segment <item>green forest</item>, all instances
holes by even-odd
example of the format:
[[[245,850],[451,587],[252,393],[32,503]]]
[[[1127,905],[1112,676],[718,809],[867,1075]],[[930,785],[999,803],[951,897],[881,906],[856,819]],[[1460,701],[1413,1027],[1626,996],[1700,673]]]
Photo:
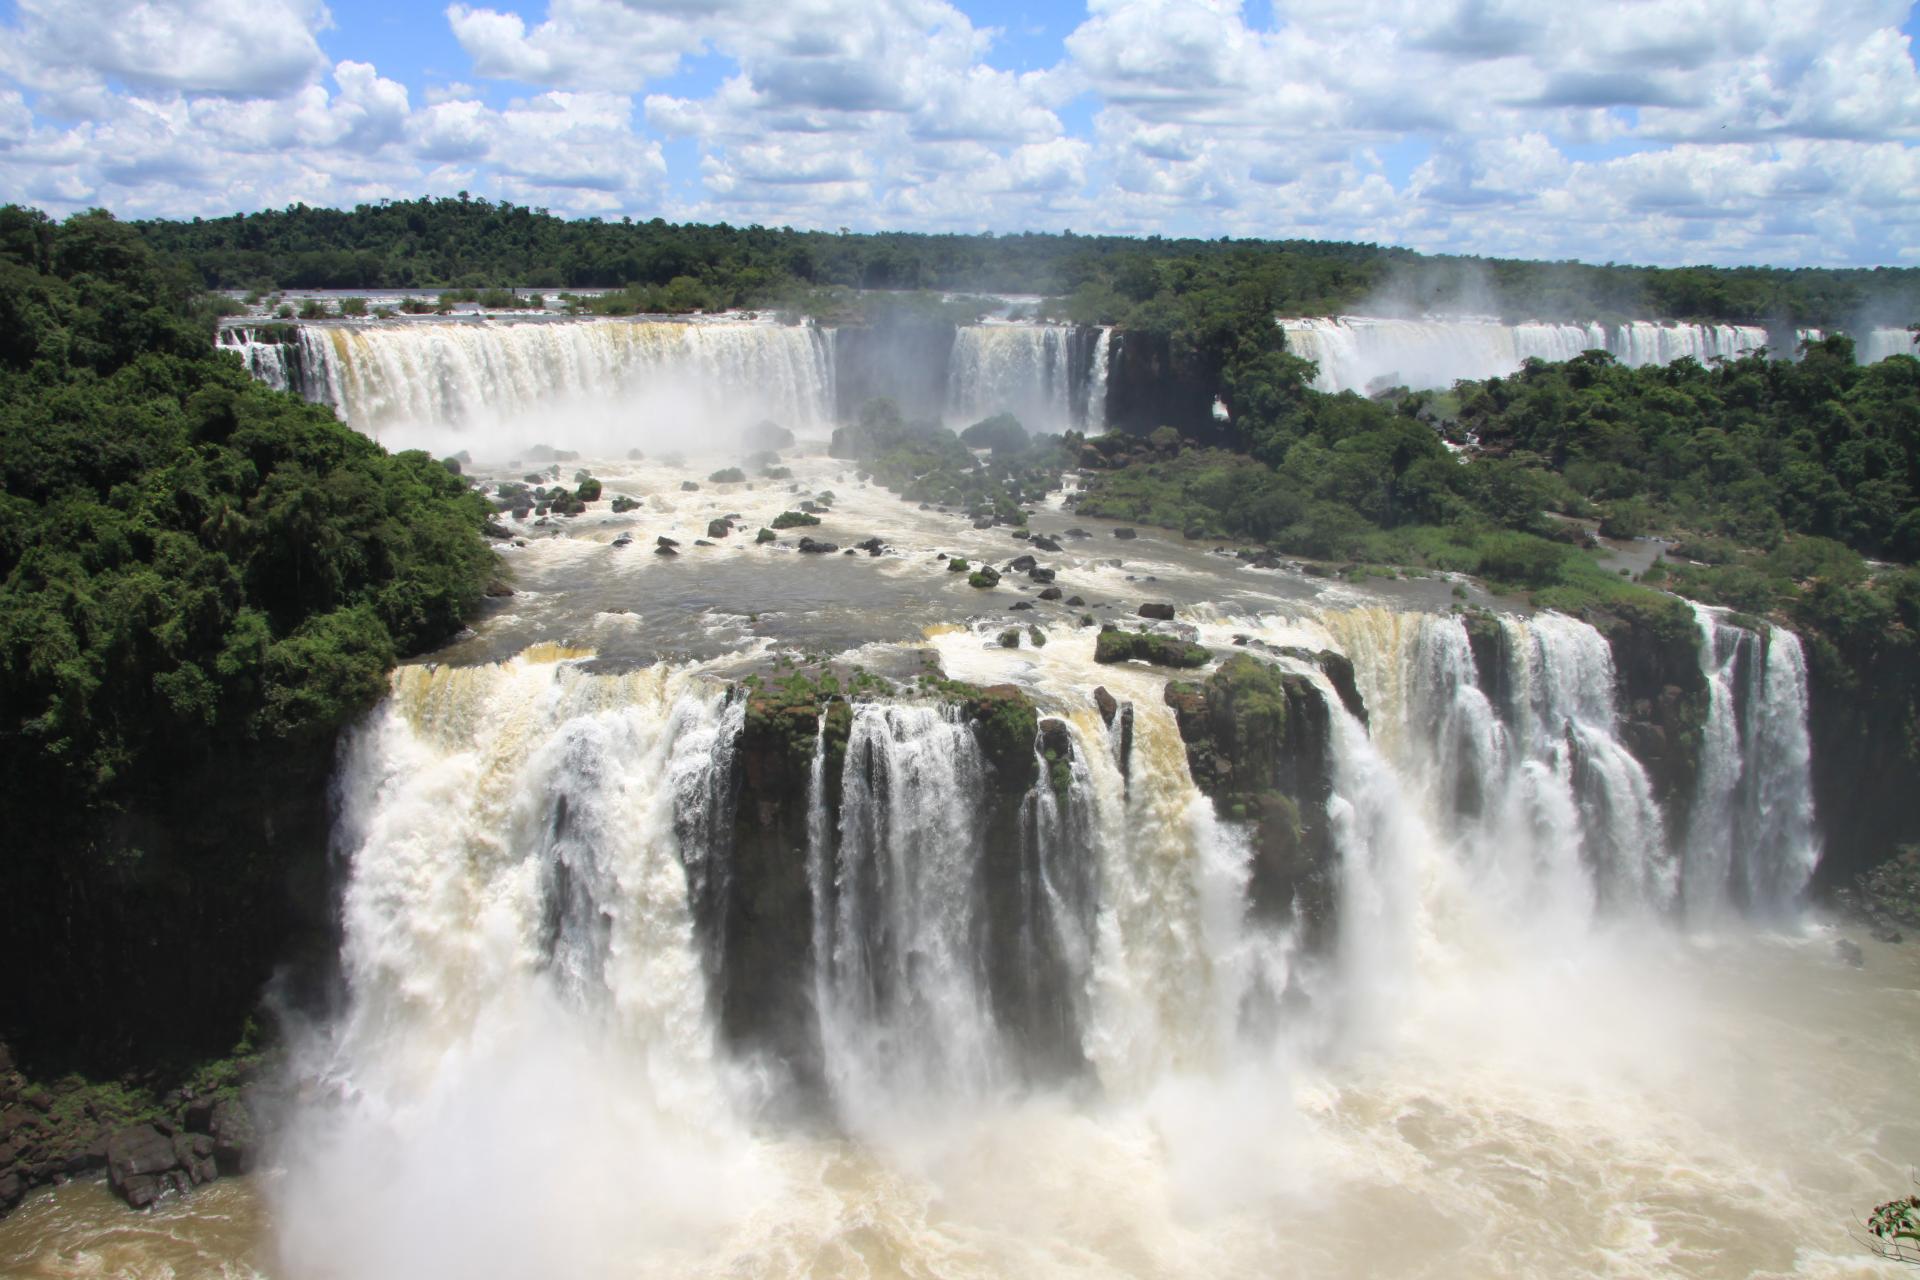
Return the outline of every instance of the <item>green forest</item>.
[[[1255,294],[1271,314],[1330,315],[1387,297],[1414,311],[1466,306],[1524,318],[1603,321],[1652,318],[1848,328],[1866,319],[1903,324],[1920,319],[1920,269],[1657,268],[1428,255],[1380,245],[1298,240],[1203,240],[1032,233],[993,235],[835,232],[642,221],[565,220],[542,211],[461,195],[331,209],[299,206],[220,218],[135,223],[154,248],[190,263],[205,286],[220,289],[412,289],[436,287],[618,290],[599,305],[607,310],[679,312],[737,307],[844,306],[843,289],[977,291],[1048,295],[1076,321],[1164,328],[1167,310],[1229,291]]]
[[[211,345],[213,315],[193,273],[102,212],[54,223],[31,210],[0,209],[0,702],[9,709],[0,744],[9,797],[57,812],[105,812],[166,788],[215,753],[326,736],[381,695],[393,662],[447,640],[478,601],[494,564],[480,530],[490,508],[443,464],[419,453],[390,454],[322,409],[260,386]]]

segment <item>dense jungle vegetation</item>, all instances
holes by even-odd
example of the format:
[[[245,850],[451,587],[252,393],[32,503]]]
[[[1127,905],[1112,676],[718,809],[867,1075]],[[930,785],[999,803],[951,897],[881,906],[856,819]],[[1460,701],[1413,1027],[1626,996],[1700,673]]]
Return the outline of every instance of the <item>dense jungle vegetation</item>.
[[[681,312],[739,306],[829,308],[848,305],[835,290],[974,290],[1048,294],[1074,320],[1161,329],[1182,299],[1250,287],[1280,313],[1330,315],[1386,295],[1415,311],[1466,306],[1499,310],[1514,318],[1601,320],[1655,318],[1846,327],[1871,314],[1901,324],[1920,317],[1920,269],[1653,268],[1428,256],[1395,247],[1318,241],[1200,240],[1054,234],[980,235],[798,231],[788,228],[562,219],[541,211],[462,195],[332,209],[299,206],[221,218],[136,223],[154,247],[187,260],[209,288],[407,289],[434,286],[620,290],[597,305],[614,311]]]
[[[35,212],[0,208],[0,705],[0,764],[7,806],[50,811],[85,844],[82,818],[140,804],[215,755],[324,737],[379,697],[395,659],[445,641],[479,599],[494,562],[479,531],[489,508],[443,465],[420,453],[391,455],[323,410],[259,385],[211,345],[212,318],[192,270],[154,250],[134,228],[96,211],[56,224]]]

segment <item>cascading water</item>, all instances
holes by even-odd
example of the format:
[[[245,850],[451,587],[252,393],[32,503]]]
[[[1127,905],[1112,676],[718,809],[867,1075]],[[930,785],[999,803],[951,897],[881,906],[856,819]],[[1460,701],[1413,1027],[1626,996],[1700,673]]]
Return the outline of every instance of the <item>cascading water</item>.
[[[586,322],[460,323],[420,322],[300,328],[295,389],[335,408],[345,421],[377,439],[450,451],[474,445],[510,450],[552,439],[618,456],[629,448],[686,447],[708,442],[714,422],[737,426],[768,416],[796,430],[818,431],[830,421],[834,403],[833,358],[829,334],[815,327],[728,320],[689,323],[611,320]],[[286,354],[272,356],[244,330],[233,344],[265,380],[290,377]]]
[[[1360,316],[1280,320],[1292,352],[1319,364],[1315,386],[1321,390],[1366,392],[1381,383],[1440,389],[1459,381],[1511,375],[1529,358],[1563,362],[1591,349],[1605,349],[1626,365],[1666,364],[1685,356],[1704,361],[1717,356],[1734,357],[1768,344],[1766,328],[1750,326],[1631,322],[1617,325],[1504,322],[1478,317],[1436,317],[1413,320]]]
[[[1858,362],[1864,364],[1876,363],[1894,355],[1920,355],[1920,347],[1916,347],[1914,332],[1904,327],[1872,327],[1859,332],[1855,338],[1856,346],[1855,357]]]
[[[1795,909],[1821,853],[1814,821],[1805,660],[1797,635],[1774,627],[1758,632],[1729,622],[1723,610],[1694,606],[1701,637],[1701,662],[1711,698],[1704,728],[1699,787],[1686,844],[1685,898],[1690,914],[1707,919],[1733,903],[1761,915],[1780,916]]]
[[[1082,425],[1097,430],[1104,425],[1107,329],[1098,330],[1089,350],[1076,352],[1077,331],[1071,326],[1020,323],[961,326],[956,332],[950,359],[947,410],[949,421],[962,425],[1002,412],[1011,413],[1032,431],[1056,432]]]
[[[1159,670],[1091,665],[1092,635],[1057,629],[1044,649],[1010,651],[964,631],[933,642],[966,680],[1019,678],[1042,709],[1027,782],[1011,793],[959,705],[901,691],[803,711],[791,799],[750,776],[772,766],[743,747],[754,713],[717,673],[663,666],[613,675],[551,646],[486,668],[402,668],[388,701],[353,738],[340,778],[348,1011],[302,1058],[330,1099],[304,1112],[297,1155],[275,1188],[283,1254],[366,1275],[464,1271],[842,1272],[858,1259],[972,1275],[1070,1271],[1078,1239],[1138,1218],[1154,1242],[1099,1255],[1091,1274],[1266,1274],[1275,1255],[1259,1221],[1310,1233],[1309,1188],[1399,1185],[1408,1144],[1458,1163],[1427,1192],[1448,1223],[1485,1211],[1471,1155],[1500,1133],[1574,1203],[1602,1193],[1551,1165],[1593,1128],[1608,1160],[1663,1169],[1670,1119],[1641,1136],[1620,1117],[1560,1117],[1567,1093],[1525,1091],[1563,1071],[1596,1098],[1645,1065],[1604,1028],[1678,1025],[1611,951],[1619,927],[1658,928],[1684,853],[1689,910],[1709,838],[1756,905],[1789,904],[1816,851],[1805,796],[1805,668],[1788,633],[1760,637],[1703,612],[1703,673],[1720,684],[1692,826],[1672,854],[1646,772],[1624,747],[1611,650],[1593,627],[1555,614],[1497,619],[1359,609],[1201,625],[1209,644],[1243,631],[1325,705],[1332,910],[1324,930],[1254,909],[1254,830],[1197,788]],[[725,1006],[776,880],[792,873],[801,895],[783,964],[803,997],[831,1139],[765,1106],[783,1086]],[[1496,1071],[1448,1084],[1462,1034],[1522,1066],[1524,1089]],[[1351,657],[1368,720],[1353,714],[1310,649],[1331,647]],[[738,834],[789,802],[797,819],[748,862]],[[1301,1269],[1363,1273],[1373,1249],[1331,1245]],[[503,1209],[484,1188],[528,1168],[541,1174]],[[1752,1184],[1738,1158],[1713,1152],[1700,1176]],[[1780,832],[1745,851],[1720,811]],[[1016,1201],[1040,1213],[1033,1238],[1001,1234]],[[1731,725],[1737,786],[1714,752]],[[1632,1255],[1656,1272],[1670,1255],[1636,1244]],[[1117,698],[1098,711],[1090,678]]]

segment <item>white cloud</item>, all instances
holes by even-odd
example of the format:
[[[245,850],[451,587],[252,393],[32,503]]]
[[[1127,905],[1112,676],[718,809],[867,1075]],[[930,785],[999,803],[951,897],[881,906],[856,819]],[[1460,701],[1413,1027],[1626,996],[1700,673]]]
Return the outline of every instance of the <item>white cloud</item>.
[[[9,192],[62,210],[97,202],[128,212],[211,213],[300,199],[324,204],[462,188],[575,213],[608,211],[824,226],[1097,230],[1375,239],[1437,250],[1641,260],[1895,261],[1918,238],[1920,93],[1901,0],[1630,0],[1574,6],[1523,0],[1272,0],[1272,21],[1256,23],[1239,0],[1091,0],[1054,66],[1019,74],[994,64],[998,32],[974,25],[958,0],[551,0],[534,16],[462,0],[442,12],[472,65],[421,70],[325,57],[331,15],[318,0],[22,0],[0,36],[0,178]],[[1090,107],[1092,129],[1068,127]]]

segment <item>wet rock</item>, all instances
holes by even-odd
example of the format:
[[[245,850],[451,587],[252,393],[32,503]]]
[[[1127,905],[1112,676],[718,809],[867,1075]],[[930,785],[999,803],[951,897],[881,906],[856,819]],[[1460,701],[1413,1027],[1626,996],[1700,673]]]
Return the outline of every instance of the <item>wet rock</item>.
[[[999,634],[997,641],[1000,647],[1014,649],[1019,647],[1020,639],[1020,632],[1018,628],[1008,628]]]
[[[1068,538],[1079,539],[1087,539],[1093,536],[1089,531],[1076,527],[1066,530],[1063,536]]]
[[[1031,545],[1037,549],[1046,552],[1057,553],[1063,550],[1062,545],[1050,537],[1042,535],[1034,535],[1031,540]]]
[[[1029,579],[1039,584],[1050,584],[1055,580],[1056,570],[1049,568],[1036,566],[1027,571]]]
[[[1084,598],[1076,594],[1065,601],[1065,604],[1071,607],[1085,608],[1087,604]]]
[[[1171,604],[1162,602],[1148,602],[1140,605],[1137,611],[1137,615],[1144,618],[1163,621],[1172,621],[1175,616],[1175,610]]]
[[[1032,555],[1023,555],[1010,561],[1006,567],[1009,572],[1020,573],[1028,572],[1036,567],[1037,561]]]
[[[984,530],[992,528],[994,523],[991,519],[981,518],[973,521],[972,527],[977,530]]]
[[[989,589],[997,586],[1000,581],[1000,573],[990,566],[984,565],[971,573],[968,580],[970,586],[981,589]]]
[[[1027,540],[1032,536],[1028,530],[1016,529],[1011,532],[1010,536],[1017,540]]]
[[[677,557],[678,553],[673,545],[660,545],[655,547],[655,555],[665,557]]]
[[[1033,603],[1029,601],[1020,601],[1008,606],[1011,611],[1031,610],[1035,607]]]
[[[623,514],[638,509],[641,505],[639,501],[627,495],[617,495],[611,500],[610,507],[612,512],[616,514]]]
[[[1062,597],[1062,593],[1061,589],[1055,586],[1050,586],[1039,592],[1039,599],[1046,601],[1059,601]]]
[[[681,492],[695,492],[699,490],[700,486],[694,481],[688,480],[681,483],[680,488]]]
[[[1124,540],[1131,540],[1137,538],[1137,531],[1129,527],[1117,527],[1112,532],[1112,536],[1117,539]]]
[[[778,536],[771,530],[763,527],[757,531],[755,539],[756,545],[760,545],[776,541]]]
[[[0,1174],[0,1216],[14,1208],[24,1196],[26,1189],[22,1179],[15,1173],[10,1172],[5,1174]]]
[[[666,536],[662,535],[656,538],[656,547],[672,549],[678,548],[681,544],[676,540]]]
[[[829,554],[839,550],[838,545],[830,542],[817,541],[807,536],[802,536],[798,544],[798,551],[807,554]]]
[[[1094,701],[1103,721],[1107,726],[1111,727],[1119,705],[1117,701],[1105,686],[1097,686],[1093,693]]]
[[[1145,632],[1131,632],[1109,627],[1102,630],[1096,642],[1095,661],[1104,664],[1133,660],[1145,661],[1151,664],[1179,668],[1195,668],[1204,666],[1212,657],[1206,648],[1174,637]]]
[[[865,551],[871,557],[877,557],[883,554],[886,548],[881,539],[877,537],[872,537],[854,545],[859,550]]]
[[[712,547],[717,544],[705,539],[696,539],[693,545],[696,547]]]
[[[116,1132],[108,1139],[107,1150],[108,1177],[111,1188],[132,1207],[143,1208],[150,1204],[172,1184],[160,1176],[177,1168],[179,1161],[172,1139],[150,1124],[133,1126]]]
[[[633,543],[634,539],[630,533],[623,533],[614,539],[610,545],[614,547],[623,548],[629,546]]]
[[[505,540],[511,538],[511,533],[509,529],[495,520],[489,519],[483,523],[482,529],[484,536],[497,540]]]
[[[1849,939],[1842,938],[1835,941],[1835,949],[1838,960],[1852,967],[1859,968],[1864,967],[1865,959],[1863,950],[1855,943]]]
[[[250,1171],[255,1162],[259,1143],[258,1127],[251,1109],[243,1099],[229,1098],[216,1103],[209,1119],[209,1134],[213,1143],[212,1153],[221,1174],[235,1174]]]
[[[716,518],[710,521],[707,528],[707,537],[715,539],[728,537],[733,528],[728,520]]]
[[[202,1185],[218,1177],[219,1173],[214,1156],[214,1139],[208,1134],[182,1132],[174,1135],[171,1139],[178,1168],[185,1170],[194,1185]]]

